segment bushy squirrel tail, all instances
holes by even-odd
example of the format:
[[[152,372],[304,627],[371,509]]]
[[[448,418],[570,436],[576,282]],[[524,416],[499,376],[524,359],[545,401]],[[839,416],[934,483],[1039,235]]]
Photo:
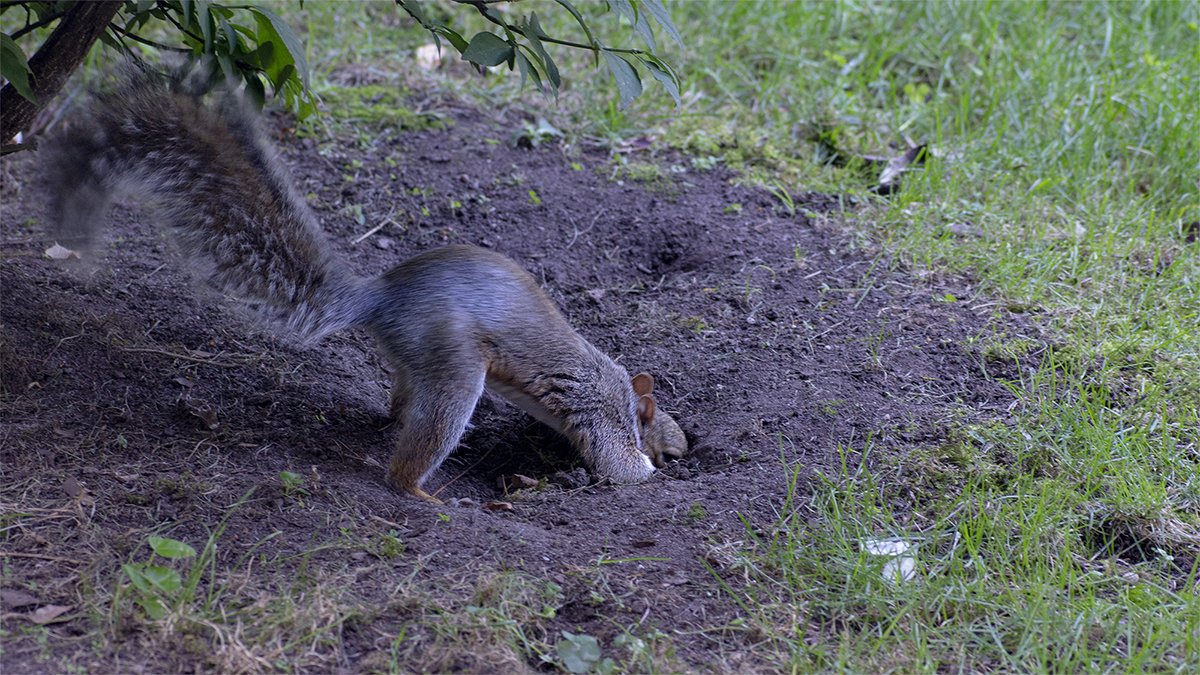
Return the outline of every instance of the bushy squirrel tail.
[[[224,94],[219,104],[207,106],[177,78],[172,79],[130,69],[114,91],[96,96],[87,113],[49,144],[45,163],[52,196],[51,213],[59,228],[60,243],[76,249],[89,247],[113,197],[119,193],[136,193],[155,200],[184,252],[207,283],[248,303],[272,321],[281,323],[308,339],[362,322],[371,310],[367,283],[349,272],[330,252],[319,225],[258,128],[257,117],[235,93]]]

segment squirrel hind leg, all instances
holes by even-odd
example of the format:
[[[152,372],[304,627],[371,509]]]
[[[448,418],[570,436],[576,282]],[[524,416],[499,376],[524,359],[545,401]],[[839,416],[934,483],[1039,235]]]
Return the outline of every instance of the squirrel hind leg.
[[[475,368],[465,368],[456,373],[445,370],[439,372],[437,378],[417,381],[410,377],[394,382],[393,399],[393,411],[402,426],[389,466],[389,478],[392,483],[412,496],[436,503],[442,502],[420,488],[425,479],[444,462],[458,444],[484,388],[484,367],[481,361]]]

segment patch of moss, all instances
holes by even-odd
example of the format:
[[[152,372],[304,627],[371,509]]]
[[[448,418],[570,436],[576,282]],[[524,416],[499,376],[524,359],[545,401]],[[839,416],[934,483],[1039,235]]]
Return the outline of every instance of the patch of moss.
[[[903,461],[916,470],[917,481],[932,485],[962,485],[969,482],[982,489],[1004,491],[1022,476],[1042,476],[1056,472],[1052,460],[1048,453],[1028,452],[1019,457],[1013,455],[1004,443],[983,443],[979,439],[983,437],[1008,434],[1009,430],[999,427],[969,426],[952,431],[949,437],[940,444],[914,448]]]
[[[1001,336],[987,338],[982,347],[982,352],[987,359],[997,361],[1006,361],[1026,356],[1031,353],[1038,343],[1024,338],[1008,339]]]
[[[741,176],[746,183],[763,185],[790,184],[805,185],[807,189],[844,192],[847,181],[843,175],[848,169],[834,167],[825,162],[816,161],[807,153],[798,153],[796,143],[790,132],[784,129],[769,127],[749,127],[736,122],[709,117],[679,118],[665,130],[662,141],[666,145],[693,157],[692,168],[696,170],[710,170],[720,164]]]
[[[454,121],[432,113],[418,112],[405,104],[410,92],[405,88],[392,86],[367,85],[355,87],[334,87],[322,92],[322,97],[333,115],[324,118],[355,126],[362,125],[374,128],[386,127],[417,131],[451,127]]]
[[[379,534],[372,542],[372,552],[380,558],[386,560],[402,557],[406,547],[405,543],[401,540],[393,533]]]
[[[648,191],[671,194],[678,194],[680,190],[673,176],[658,163],[650,162],[626,162],[622,161],[611,167],[597,167],[609,180],[618,181],[630,181],[638,183]]]
[[[847,403],[845,399],[830,399],[822,403],[819,409],[824,414],[831,417],[837,417],[839,407]]]

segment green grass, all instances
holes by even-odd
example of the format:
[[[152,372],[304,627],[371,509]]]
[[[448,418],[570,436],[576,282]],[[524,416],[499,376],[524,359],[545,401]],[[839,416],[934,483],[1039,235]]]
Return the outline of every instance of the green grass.
[[[1200,554],[1200,472],[1198,468],[1200,307],[1197,244],[1187,242],[1186,224],[1200,219],[1198,121],[1200,74],[1196,3],[1045,5],[1014,3],[917,4],[721,5],[705,16],[682,16],[681,27],[696,53],[723,55],[690,72],[687,99],[697,117],[664,129],[665,137],[694,147],[695,129],[766,147],[752,168],[802,189],[860,192],[870,183],[852,169],[817,170],[770,161],[773,156],[818,157],[819,145],[803,139],[819,131],[845,152],[885,154],[906,135],[937,150],[924,170],[906,176],[901,194],[859,212],[900,263],[915,271],[966,272],[979,281],[979,296],[961,301],[1024,308],[1052,348],[1029,350],[1022,336],[1007,350],[1022,366],[1015,423],[968,431],[969,459],[911,457],[917,468],[860,466],[830,478],[813,505],[798,509],[820,525],[783,515],[775,542],[763,542],[743,561],[765,581],[765,592],[744,599],[747,617],[775,636],[781,666],[798,669],[930,671],[951,668],[1027,671],[1187,671],[1200,666],[1196,560]],[[889,537],[915,545],[917,575],[907,583],[887,583],[880,574],[881,559],[864,553],[863,541]],[[721,21],[751,27],[740,42],[710,28]],[[921,494],[922,504],[896,510],[908,488]]]

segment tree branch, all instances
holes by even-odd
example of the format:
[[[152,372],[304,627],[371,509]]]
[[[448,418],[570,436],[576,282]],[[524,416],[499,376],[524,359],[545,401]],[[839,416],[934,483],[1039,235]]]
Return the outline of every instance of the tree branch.
[[[635,55],[646,54],[645,50],[638,49],[612,48],[606,47],[598,42],[594,45],[585,44],[577,42],[555,38],[550,36],[538,36],[541,42],[554,44],[591,51],[598,50]],[[514,0],[451,0],[454,2],[472,6],[488,21],[503,28],[507,31],[516,33],[525,37],[523,32],[504,21],[489,15],[486,5],[498,2],[510,2]]]
[[[54,14],[41,20],[30,24],[28,22],[25,26],[11,34],[11,38],[15,40],[19,39],[22,35],[47,25],[65,16],[65,12],[62,13]]]
[[[0,93],[0,143],[7,143],[19,132],[27,131],[41,108],[57,94],[71,73],[75,70],[123,4],[123,0],[102,0],[95,2],[77,2],[70,6],[54,30],[28,63],[32,73],[31,88],[36,102],[23,98],[11,82],[4,86]]]
[[[171,23],[182,33],[190,37],[198,42],[203,42],[203,38],[184,28],[174,16],[172,12],[164,10],[164,17]]]
[[[174,47],[160,43],[144,38],[129,31],[119,26],[115,23],[110,23],[109,29],[114,30],[122,36],[149,46],[162,50],[180,53],[191,53],[190,49],[179,47]]]

